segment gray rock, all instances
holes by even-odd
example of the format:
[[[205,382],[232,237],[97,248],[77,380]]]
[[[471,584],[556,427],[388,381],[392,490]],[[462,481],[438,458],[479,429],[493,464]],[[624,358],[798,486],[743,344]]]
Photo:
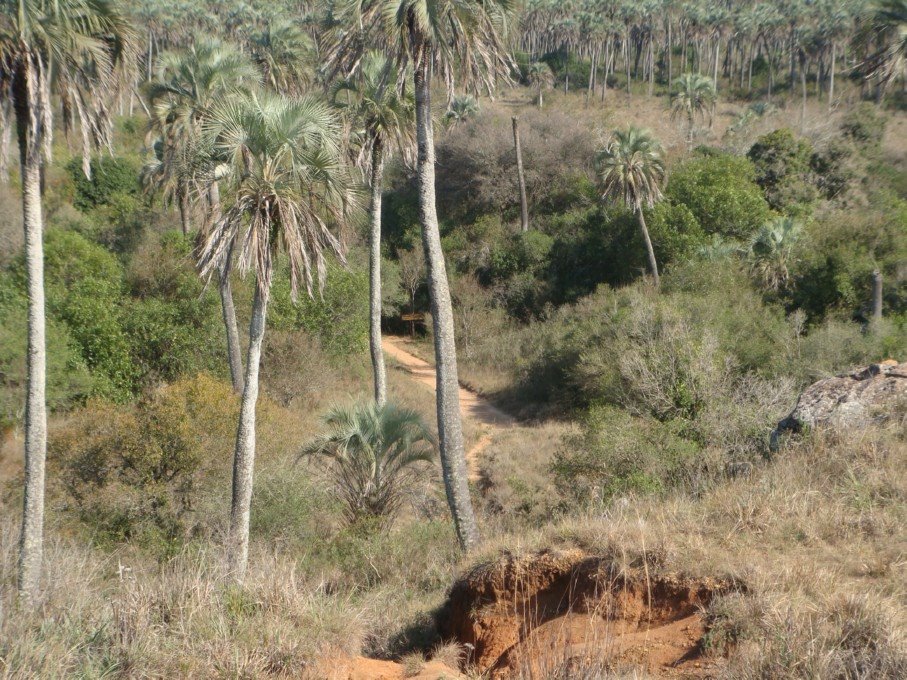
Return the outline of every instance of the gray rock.
[[[861,428],[884,420],[892,415],[898,402],[907,400],[907,363],[888,360],[881,363],[859,368],[850,373],[821,380],[808,387],[801,395],[792,413],[779,422],[771,437],[772,448],[776,450],[781,434],[801,432],[804,428],[826,427],[841,428]]]

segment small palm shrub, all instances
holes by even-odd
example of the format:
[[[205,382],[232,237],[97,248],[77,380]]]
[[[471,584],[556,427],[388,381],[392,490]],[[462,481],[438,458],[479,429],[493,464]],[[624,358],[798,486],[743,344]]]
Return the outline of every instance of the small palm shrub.
[[[324,418],[328,430],[305,447],[300,457],[316,456],[324,461],[335,491],[344,504],[344,516],[351,524],[378,518],[392,518],[401,507],[419,476],[416,463],[429,463],[434,457],[435,439],[418,413],[392,404],[379,405],[370,402],[335,408]]]

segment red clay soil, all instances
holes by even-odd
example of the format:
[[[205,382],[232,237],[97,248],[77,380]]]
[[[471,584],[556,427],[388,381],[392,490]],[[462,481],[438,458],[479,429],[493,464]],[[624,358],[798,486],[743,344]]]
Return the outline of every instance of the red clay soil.
[[[576,551],[548,551],[519,559],[509,556],[496,563],[476,569],[455,584],[438,620],[442,635],[467,646],[476,669],[492,678],[542,678],[556,676],[554,670],[585,663],[612,668],[640,668],[653,675],[664,677],[708,677],[715,663],[704,657],[702,643],[705,630],[700,613],[714,595],[731,589],[730,582],[707,579],[692,579],[670,574],[617,573],[600,558]]]
[[[403,664],[391,661],[380,660],[363,657],[326,658],[319,666],[311,677],[324,678],[328,680],[405,680],[459,680],[464,677],[456,670],[438,661],[427,661],[419,667],[409,669]]]

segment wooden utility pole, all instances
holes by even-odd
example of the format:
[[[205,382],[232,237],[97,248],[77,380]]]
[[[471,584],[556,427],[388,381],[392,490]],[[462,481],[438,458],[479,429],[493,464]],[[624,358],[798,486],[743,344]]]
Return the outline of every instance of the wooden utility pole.
[[[512,119],[513,134],[516,153],[518,179],[520,196],[521,212],[521,232],[526,233],[529,229],[529,223],[528,206],[521,148],[519,132],[519,118],[515,116]]]

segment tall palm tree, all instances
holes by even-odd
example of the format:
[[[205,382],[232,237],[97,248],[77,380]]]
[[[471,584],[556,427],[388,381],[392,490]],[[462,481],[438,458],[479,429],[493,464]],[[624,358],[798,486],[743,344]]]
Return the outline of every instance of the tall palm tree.
[[[326,277],[325,250],[342,257],[340,244],[328,228],[328,222],[341,220],[350,183],[340,152],[342,126],[335,112],[326,103],[313,99],[291,99],[264,94],[230,98],[215,106],[203,124],[203,131],[218,155],[228,160],[232,168],[228,207],[202,240],[198,266],[202,277],[229,268],[228,262],[236,248],[240,274],[254,273],[255,283],[244,384],[234,455],[232,504],[227,557],[232,580],[242,582],[248,559],[249,524],[256,443],[255,409],[259,391],[259,368],[275,260],[280,250],[286,252],[293,298],[303,285],[311,296],[314,287],[322,288]]]
[[[870,59],[869,76],[878,77],[883,88],[896,78],[905,75],[905,64],[907,64],[907,0],[876,0],[869,6],[872,14],[871,30],[873,38],[878,41],[879,46]]]
[[[235,48],[216,41],[201,41],[186,49],[164,55],[159,76],[146,85],[146,93],[153,110],[152,128],[160,134],[154,145],[154,154],[145,169],[152,184],[176,195],[180,205],[183,233],[189,233],[189,211],[190,185],[201,185],[202,193],[207,197],[209,212],[208,224],[216,222],[222,216],[219,183],[227,169],[224,159],[217,159],[203,143],[201,136],[202,124],[217,98],[234,91],[244,83],[251,84],[257,80],[257,72],[249,59]],[[241,351],[229,269],[218,273],[218,285],[226,334],[228,361],[233,389],[240,394],[243,388],[243,377]]]
[[[671,100],[672,117],[682,116],[686,118],[688,129],[688,145],[691,149],[693,144],[694,123],[697,116],[704,119],[711,116],[712,109],[717,99],[714,81],[710,78],[699,74],[691,73],[685,73],[674,81],[674,90]]]
[[[543,90],[552,87],[554,80],[554,75],[549,65],[545,62],[534,62],[529,65],[527,72],[527,77],[530,84],[536,89],[536,100],[538,108],[543,106]]]
[[[334,408],[325,419],[329,431],[314,440],[302,451],[301,456],[320,456],[328,460],[337,491],[346,506],[344,513],[350,524],[364,518],[391,517],[399,510],[414,479],[414,464],[421,462],[430,463],[434,458],[435,439],[417,412],[390,404],[369,403]]]
[[[382,346],[381,319],[381,219],[384,163],[387,156],[395,147],[404,154],[409,153],[414,143],[414,103],[412,94],[402,94],[396,90],[397,71],[392,62],[379,52],[368,52],[363,60],[358,77],[339,82],[334,88],[334,101],[342,106],[337,100],[340,93],[344,91],[355,94],[356,99],[351,107],[354,118],[364,127],[364,142],[361,155],[369,175],[370,196],[370,347],[374,378],[374,397],[377,404],[383,405],[387,397],[386,371]]]
[[[250,36],[249,45],[252,57],[262,73],[265,83],[275,91],[285,94],[301,94],[304,87],[312,83],[316,51],[312,37],[296,22],[283,18],[278,18]]]
[[[504,43],[516,5],[513,0],[352,0],[343,24],[344,30],[325,55],[335,70],[349,72],[360,57],[363,45],[383,44],[401,64],[413,67],[417,140],[417,177],[423,245],[425,251],[434,335],[437,382],[437,410],[441,461],[448,500],[461,547],[468,549],[478,542],[479,536],[469,492],[459,399],[459,387],[451,296],[440,236],[435,197],[435,155],[431,100],[432,77],[440,77],[451,102],[457,76],[467,89],[493,91],[498,79],[509,80],[514,64]]]
[[[43,544],[44,477],[47,437],[45,391],[46,373],[45,318],[43,262],[42,165],[50,156],[53,128],[52,85],[58,88],[64,108],[64,123],[77,113],[83,148],[83,170],[89,175],[91,147],[109,142],[111,130],[108,108],[115,65],[131,42],[131,33],[115,6],[104,0],[0,0],[0,91],[9,91],[17,126],[22,188],[28,304],[27,384],[25,418],[25,481],[18,585],[20,595],[29,601],[40,585]]]
[[[603,199],[620,200],[635,213],[647,250],[650,268],[656,288],[660,283],[659,273],[652,244],[646,224],[643,210],[645,206],[652,207],[662,196],[660,185],[664,178],[665,172],[661,146],[648,130],[632,126],[625,131],[616,130],[607,145],[596,154],[595,163]]]

